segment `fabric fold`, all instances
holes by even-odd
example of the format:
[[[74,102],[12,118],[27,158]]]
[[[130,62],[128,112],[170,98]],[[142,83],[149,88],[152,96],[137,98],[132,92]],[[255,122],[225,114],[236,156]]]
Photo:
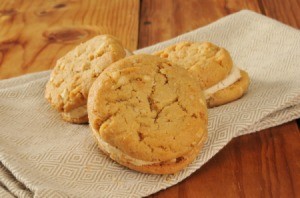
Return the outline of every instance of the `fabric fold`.
[[[0,162],[0,188],[3,190],[0,190],[0,197],[9,197],[9,196],[14,197],[22,197],[26,198],[29,197],[33,197],[33,193],[28,189],[13,176],[9,170],[7,170],[5,166]],[[2,195],[3,192],[3,196]]]

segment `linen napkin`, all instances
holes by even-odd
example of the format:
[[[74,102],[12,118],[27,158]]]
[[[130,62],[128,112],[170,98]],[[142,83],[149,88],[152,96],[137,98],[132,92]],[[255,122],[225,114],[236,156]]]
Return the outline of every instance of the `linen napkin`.
[[[221,149],[234,137],[278,125],[300,117],[300,36],[299,31],[269,18],[249,11],[240,12],[223,18],[211,24],[162,43],[136,51],[135,53],[150,53],[180,41],[210,41],[229,50],[236,65],[250,73],[251,83],[248,93],[242,98],[226,105],[209,110],[209,138],[203,149],[195,161],[184,170],[174,175],[162,176],[139,173],[125,168],[112,161],[99,152],[88,125],[75,125],[62,121],[59,114],[53,110],[43,97],[45,85],[49,77],[49,71],[24,76],[0,81],[0,197],[129,197],[139,197],[149,195],[173,185],[186,178],[198,169]]]

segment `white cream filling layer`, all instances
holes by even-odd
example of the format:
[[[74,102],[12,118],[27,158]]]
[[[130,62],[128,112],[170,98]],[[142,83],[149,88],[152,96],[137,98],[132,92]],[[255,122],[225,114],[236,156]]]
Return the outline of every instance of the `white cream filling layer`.
[[[215,93],[219,91],[228,87],[233,84],[241,78],[241,75],[239,67],[233,66],[231,71],[227,77],[215,85],[205,90],[204,91],[205,98],[208,99]]]
[[[87,105],[86,105],[79,107],[68,112],[63,112],[64,116],[71,118],[79,118],[83,117],[87,115]]]
[[[126,56],[124,57],[130,57],[128,56],[134,55],[130,50],[126,49],[124,49],[126,53]]]
[[[159,162],[153,162],[140,160],[132,157],[124,153],[120,150],[110,145],[102,139],[98,133],[93,129],[94,134],[96,137],[99,145],[101,149],[105,150],[104,151],[112,156],[112,158],[120,159],[124,158],[132,164],[137,166],[150,165],[158,163],[161,163]]]

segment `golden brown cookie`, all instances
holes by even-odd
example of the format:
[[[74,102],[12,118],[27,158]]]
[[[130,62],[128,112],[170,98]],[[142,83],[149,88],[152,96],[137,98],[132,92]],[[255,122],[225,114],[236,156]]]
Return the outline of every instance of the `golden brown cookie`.
[[[119,40],[112,36],[108,35],[101,35],[93,38],[85,43],[81,44],[58,60],[51,74],[50,79],[46,86],[45,96],[52,106],[61,113],[63,120],[74,123],[87,123],[88,121],[86,106],[89,89],[96,78],[100,75],[102,71],[112,63],[126,57],[126,52]]]
[[[209,88],[225,78],[230,72],[233,65],[232,60],[229,53],[223,48],[221,48],[211,43],[206,42],[200,43],[186,42],[183,42],[170,46],[163,50],[153,54],[167,59],[188,70],[193,77],[198,81],[200,87],[203,89]]]
[[[228,87],[224,89],[222,89],[216,92],[209,97],[207,99],[207,104],[210,108],[222,105],[233,101],[238,99],[244,95],[247,91],[250,83],[250,79],[248,75],[245,71],[241,70],[240,69],[241,77],[239,80],[232,84]]]
[[[188,70],[191,75],[198,81],[199,85],[203,90],[209,107],[213,107],[228,103],[239,98],[247,91],[249,84],[249,76],[245,72],[234,66],[230,55],[227,50],[208,42],[197,43],[189,42],[182,42],[171,46],[161,51],[153,53],[156,55],[169,60]],[[244,79],[240,79],[243,73]],[[238,83],[238,81],[243,81],[243,83]]]
[[[127,167],[141,172],[157,174],[167,174],[177,172],[185,167],[195,159],[207,138],[207,109],[205,99],[199,87],[196,82],[185,69],[176,66],[167,60],[155,56],[147,55],[134,55],[114,63],[102,73],[94,83],[90,90],[88,101],[88,109],[90,126],[97,140],[100,149],[114,160],[119,163]]]

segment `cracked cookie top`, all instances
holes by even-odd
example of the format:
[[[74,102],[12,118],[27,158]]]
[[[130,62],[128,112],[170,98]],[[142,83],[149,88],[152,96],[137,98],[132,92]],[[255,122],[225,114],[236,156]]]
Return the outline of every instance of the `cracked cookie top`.
[[[61,112],[68,112],[76,108],[86,105],[88,93],[91,86],[95,79],[99,76],[102,71],[112,63],[125,57],[126,53],[120,41],[114,37],[109,35],[101,35],[95,37],[88,41],[78,46],[58,60],[51,74],[50,79],[46,86],[45,96],[54,108]]]
[[[206,89],[216,84],[225,78],[230,72],[232,68],[233,63],[229,53],[225,49],[208,42],[197,43],[189,42],[182,42],[177,44],[170,46],[163,50],[154,53],[154,55],[167,59],[184,68],[188,70],[198,82],[202,89]]]
[[[203,137],[207,135],[207,109],[205,99],[199,87],[196,82],[185,69],[177,66],[165,59],[150,55],[134,55],[114,63],[101,74],[90,89],[88,104],[89,119],[91,127],[104,141],[128,155],[136,159],[147,161],[165,161],[174,159],[183,156],[198,146]]]

